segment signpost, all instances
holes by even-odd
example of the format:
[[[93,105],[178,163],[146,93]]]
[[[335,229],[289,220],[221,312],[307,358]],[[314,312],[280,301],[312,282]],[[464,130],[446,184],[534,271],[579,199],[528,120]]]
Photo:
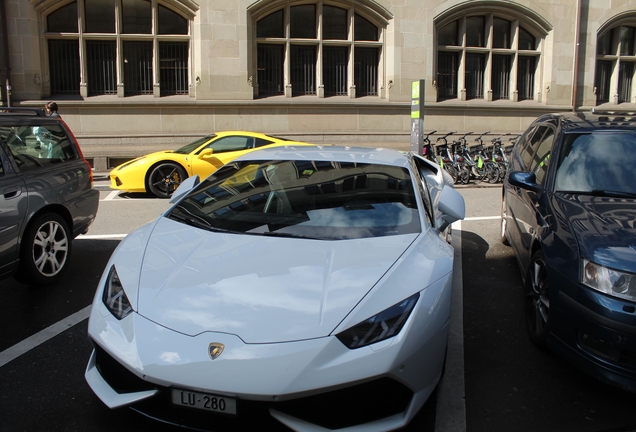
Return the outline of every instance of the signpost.
[[[424,98],[425,80],[412,81],[411,104],[411,119],[410,150],[422,156],[423,146],[424,118]]]

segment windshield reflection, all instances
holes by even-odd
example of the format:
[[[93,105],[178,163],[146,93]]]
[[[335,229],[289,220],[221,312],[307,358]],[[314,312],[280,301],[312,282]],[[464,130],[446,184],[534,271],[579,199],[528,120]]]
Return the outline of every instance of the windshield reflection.
[[[636,190],[636,171],[634,167],[636,163],[636,135],[632,132],[600,132],[596,133],[576,134],[567,134],[564,139],[556,179],[556,189],[562,191],[586,193],[599,192],[633,194]]]
[[[329,239],[363,238],[419,232],[420,228],[416,201],[409,172],[404,168],[386,165],[364,163],[298,160],[294,161],[252,161],[227,165],[205,181],[176,206],[167,216],[172,219],[205,229],[230,231],[235,233],[264,234],[274,233],[294,237]]]

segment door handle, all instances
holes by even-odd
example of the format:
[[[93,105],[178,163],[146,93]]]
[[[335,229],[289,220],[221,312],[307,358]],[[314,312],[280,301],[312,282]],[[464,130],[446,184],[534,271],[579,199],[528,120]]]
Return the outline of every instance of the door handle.
[[[23,189],[15,187],[13,188],[8,188],[3,191],[3,195],[5,199],[10,199],[15,198],[21,195]]]

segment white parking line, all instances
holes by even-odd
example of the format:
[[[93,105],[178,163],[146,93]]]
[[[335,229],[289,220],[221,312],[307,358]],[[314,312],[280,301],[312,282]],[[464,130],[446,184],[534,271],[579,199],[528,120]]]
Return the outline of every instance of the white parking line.
[[[129,234],[107,234],[103,235],[81,235],[76,238],[76,239],[83,240],[97,240],[118,239],[122,239],[128,235]]]
[[[0,367],[1,367],[20,356],[35,348],[50,339],[88,318],[91,306],[90,305],[33,335],[25,339],[0,353]]]
[[[103,200],[101,201],[111,201],[118,196],[119,192],[120,191],[113,191]]]
[[[484,217],[469,217],[464,219],[464,221],[470,221],[485,220],[489,220],[500,219],[500,216],[486,216]]]
[[[454,255],[453,278],[449,333],[445,371],[439,385],[437,398],[435,432],[466,432],[466,417],[464,371],[463,308],[462,254],[461,247],[461,221],[457,221],[452,226],[452,234],[451,243],[455,250]]]

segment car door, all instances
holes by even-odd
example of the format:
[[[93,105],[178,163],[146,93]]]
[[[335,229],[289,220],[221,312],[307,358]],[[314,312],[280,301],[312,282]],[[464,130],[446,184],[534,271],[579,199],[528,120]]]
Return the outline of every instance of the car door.
[[[19,254],[19,239],[28,209],[28,195],[26,186],[24,180],[15,172],[8,156],[8,152],[6,147],[4,141],[0,141],[0,277],[9,274],[16,267]]]
[[[218,138],[198,151],[194,156],[192,160],[192,171],[193,175],[197,174],[203,179],[207,177],[223,165],[250,150],[255,148],[255,137],[239,135],[233,135]],[[211,155],[207,150],[212,149]]]
[[[507,196],[510,215],[509,221],[510,227],[508,231],[511,237],[510,242],[524,267],[530,258],[532,243],[537,232],[540,215],[538,211],[539,193],[516,187],[510,185]],[[520,159],[522,171],[535,173],[536,181],[540,186],[544,183],[547,170],[549,166],[552,147],[555,138],[556,128],[551,124],[543,124],[538,127],[528,142],[525,148],[521,149]]]

